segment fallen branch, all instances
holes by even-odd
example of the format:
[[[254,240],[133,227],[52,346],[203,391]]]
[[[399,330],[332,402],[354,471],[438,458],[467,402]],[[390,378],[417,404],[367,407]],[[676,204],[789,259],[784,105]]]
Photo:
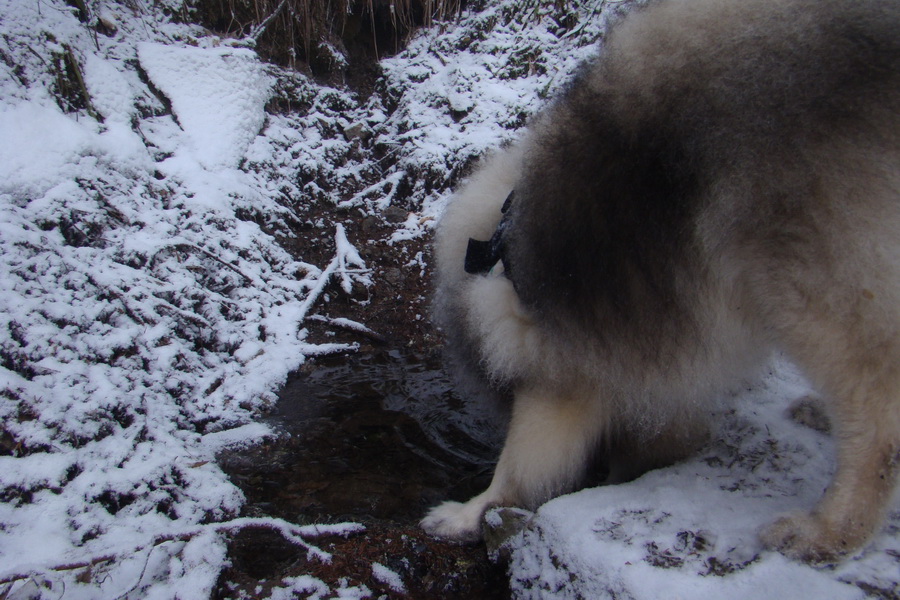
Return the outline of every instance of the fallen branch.
[[[367,272],[363,261],[356,250],[347,240],[344,228],[341,224],[337,224],[335,236],[336,254],[326,268],[320,273],[310,291],[300,307],[298,321],[302,322],[315,302],[324,290],[333,275],[337,272],[341,277],[341,286],[348,294],[351,290],[350,275],[354,273],[363,273]],[[348,269],[348,265],[355,265],[362,270]]]
[[[252,40],[254,45],[273,19],[282,11],[288,0],[282,0],[280,4],[276,7],[270,15],[252,29],[249,35],[244,39]]]
[[[387,343],[387,338],[366,326],[360,323],[344,318],[333,318],[320,315],[313,315],[308,318],[312,320],[324,322],[330,325],[349,332],[358,333],[378,344],[383,344]]]
[[[180,242],[163,246],[156,251],[150,259],[150,264],[151,268],[156,264],[156,260],[159,255],[165,251],[172,249],[187,253],[196,252],[208,258],[229,269],[241,277],[247,285],[252,285],[256,284],[255,280],[233,265],[226,262],[209,251],[188,242]]]
[[[146,544],[135,546],[120,552],[100,555],[80,561],[45,567],[34,567],[0,576],[0,586],[41,576],[45,574],[92,568],[103,564],[122,560],[137,553],[169,542],[186,542],[203,533],[210,531],[217,533],[235,533],[245,529],[254,528],[270,529],[279,533],[288,541],[307,550],[308,555],[327,563],[331,561],[331,554],[306,541],[305,537],[319,537],[325,535],[340,535],[345,537],[365,530],[364,526],[354,523],[346,523],[330,525],[310,525],[300,526],[277,518],[259,518],[241,517],[229,521],[204,525],[176,533],[156,536]]]

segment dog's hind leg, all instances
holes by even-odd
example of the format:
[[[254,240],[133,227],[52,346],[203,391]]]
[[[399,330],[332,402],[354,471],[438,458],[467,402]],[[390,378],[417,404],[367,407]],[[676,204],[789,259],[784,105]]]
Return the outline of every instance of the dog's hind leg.
[[[507,438],[491,483],[487,490],[465,503],[447,502],[432,509],[420,524],[426,531],[439,537],[460,540],[475,540],[481,537],[481,521],[486,510],[491,506],[510,505],[534,508],[550,498],[573,489],[582,477],[605,426],[605,420],[596,414],[595,404],[588,398],[575,395],[564,395],[539,388],[529,388],[517,392]]]
[[[791,557],[815,563],[835,561],[860,549],[877,530],[890,503],[900,472],[900,341],[890,326],[884,327],[885,320],[875,320],[861,308],[856,317],[824,322],[813,317],[800,324],[806,330],[801,343],[794,345],[794,356],[829,399],[838,459],[837,469],[832,481],[820,502],[812,512],[787,515],[779,519],[763,531],[762,539],[765,544]]]
[[[793,558],[815,563],[824,563],[839,560],[861,548],[877,530],[889,505],[900,472],[900,439],[898,435],[896,408],[890,409],[885,403],[882,408],[864,407],[861,415],[844,406],[838,406],[836,411],[839,427],[837,432],[838,458],[837,470],[823,498],[811,513],[798,513],[785,515],[763,530],[762,539],[765,544]],[[851,403],[861,402],[862,398],[855,398]]]

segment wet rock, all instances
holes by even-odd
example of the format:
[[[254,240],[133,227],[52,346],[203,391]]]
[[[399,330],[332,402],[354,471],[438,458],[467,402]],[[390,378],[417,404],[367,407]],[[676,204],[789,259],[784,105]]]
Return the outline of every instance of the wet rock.
[[[489,510],[485,515],[483,525],[483,536],[488,555],[492,561],[503,563],[508,562],[511,548],[509,543],[526,528],[533,517],[535,513],[523,509],[512,507],[500,507]]]
[[[409,216],[409,211],[396,206],[389,206],[380,213],[386,221],[393,224],[399,224],[405,222]]]

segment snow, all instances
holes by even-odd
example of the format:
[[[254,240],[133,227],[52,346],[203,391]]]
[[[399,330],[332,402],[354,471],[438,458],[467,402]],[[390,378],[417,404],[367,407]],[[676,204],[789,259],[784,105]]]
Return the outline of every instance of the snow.
[[[269,596],[270,600],[292,600],[302,597],[308,600],[320,600],[324,598],[335,598],[343,600],[359,600],[372,597],[371,591],[364,585],[357,586],[349,584],[343,580],[335,590],[331,588],[319,579],[311,576],[288,577],[283,581],[289,585],[275,587]]]
[[[85,84],[90,95],[93,107],[109,122],[129,122],[136,112],[134,104],[136,91],[124,73],[124,68],[120,61],[113,59],[107,59],[93,54],[85,56],[84,71]]]
[[[89,124],[85,125],[68,118],[56,107],[49,107],[28,103],[4,105],[0,118],[0,129],[4,135],[4,143],[0,148],[0,161],[4,166],[4,179],[0,184],[0,192],[23,198],[45,194],[48,190],[74,177],[82,160],[102,151],[99,137]]]
[[[190,148],[202,166],[211,170],[221,167],[236,167],[265,121],[264,105],[269,98],[271,82],[253,51],[245,48],[219,47],[215,48],[179,47],[155,43],[145,43],[138,46],[138,56],[142,67],[152,82],[171,102],[177,121],[188,137]]]
[[[570,9],[496,0],[450,24],[420,31],[402,53],[383,61],[385,94],[364,98],[261,63],[249,46],[170,19],[183,7],[179,0],[140,4],[90,0],[91,11],[116,31],[99,35],[63,0],[0,0],[0,245],[0,596],[11,598],[207,598],[225,564],[227,538],[244,527],[270,527],[323,562],[331,556],[310,541],[321,535],[350,535],[359,525],[299,526],[279,520],[239,518],[245,498],[214,462],[218,451],[253,444],[274,434],[257,419],[273,402],[279,385],[311,355],[353,349],[353,345],[311,343],[305,324],[311,319],[366,335],[366,323],[316,315],[330,281],[343,293],[373,284],[373,275],[339,223],[327,235],[332,256],[315,265],[288,254],[276,240],[296,217],[285,198],[327,203],[362,216],[397,206],[408,215],[390,236],[397,243],[426,235],[447,202],[448,192],[480,154],[515,139],[521,127],[594,48],[618,2],[595,0],[578,3],[575,27],[561,26]],[[510,568],[513,590],[522,597],[761,597],[860,597],[864,588],[897,591],[900,512],[895,508],[885,529],[862,555],[834,569],[813,569],[760,550],[754,533],[777,512],[813,504],[834,466],[828,438],[786,421],[780,407],[808,390],[800,377],[782,364],[762,385],[742,394],[721,440],[696,459],[622,486],[587,490],[545,504],[514,544]],[[366,586],[302,576],[278,582],[270,598],[370,598]],[[59,67],[68,52],[81,67],[91,107],[59,89]],[[374,562],[371,576],[395,589],[404,587],[397,574]],[[266,112],[267,102],[276,94],[304,109]],[[365,132],[382,158],[365,154],[351,131]],[[429,265],[420,253],[406,266],[425,277]]]
[[[372,570],[374,578],[380,582],[386,585],[395,592],[400,593],[405,593],[406,590],[400,575],[394,571],[375,561],[372,565]]]

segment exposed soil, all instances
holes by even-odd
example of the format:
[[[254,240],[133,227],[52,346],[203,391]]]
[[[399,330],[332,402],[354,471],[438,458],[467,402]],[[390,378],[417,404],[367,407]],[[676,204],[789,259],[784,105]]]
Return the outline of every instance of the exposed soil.
[[[431,296],[430,273],[421,263],[430,264],[430,239],[422,238],[393,243],[388,241],[396,222],[406,221],[407,212],[392,206],[380,215],[366,214],[359,209],[340,210],[320,202],[291,208],[303,219],[295,227],[296,237],[280,240],[283,246],[302,261],[324,266],[334,255],[334,223],[342,223],[348,238],[365,261],[373,283],[371,287],[356,286],[348,296],[334,279],[327,288],[323,298],[313,310],[321,316],[347,318],[363,324],[373,331],[374,335],[364,335],[354,330],[335,336],[334,328],[330,323],[313,320],[307,321],[311,342],[337,342],[360,343],[363,353],[375,346],[411,349],[421,354],[430,354],[440,348],[440,337],[429,322],[429,304]],[[324,227],[314,225],[323,221],[328,224]]]

